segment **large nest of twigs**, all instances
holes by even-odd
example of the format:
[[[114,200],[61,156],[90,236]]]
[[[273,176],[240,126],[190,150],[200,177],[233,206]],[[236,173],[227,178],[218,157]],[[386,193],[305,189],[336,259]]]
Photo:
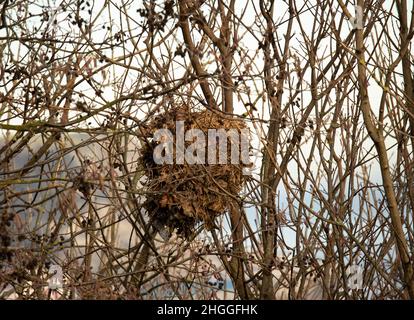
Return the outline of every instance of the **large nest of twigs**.
[[[243,169],[249,166],[242,163],[236,164],[231,164],[231,137],[227,141],[227,164],[207,164],[188,164],[185,160],[184,164],[177,164],[176,157],[176,146],[174,142],[173,164],[157,164],[154,159],[154,150],[161,142],[154,141],[154,133],[159,129],[168,129],[176,139],[176,121],[184,121],[184,128],[185,132],[190,129],[199,129],[203,132],[206,139],[206,149],[208,148],[208,129],[223,129],[228,130],[233,129],[239,132],[247,127],[242,119],[228,116],[216,111],[191,111],[185,107],[178,107],[157,115],[148,125],[145,131],[146,138],[141,153],[140,161],[146,173],[147,180],[145,184],[147,197],[144,206],[148,213],[153,225],[157,228],[163,238],[168,238],[174,230],[181,236],[188,238],[194,233],[195,226],[202,221],[207,229],[211,229],[215,227],[214,221],[216,217],[225,213],[241,190],[246,180]],[[190,141],[184,144],[186,148],[193,143]],[[217,160],[219,152],[217,142],[216,147]],[[206,158],[208,153],[212,150],[206,150]]]

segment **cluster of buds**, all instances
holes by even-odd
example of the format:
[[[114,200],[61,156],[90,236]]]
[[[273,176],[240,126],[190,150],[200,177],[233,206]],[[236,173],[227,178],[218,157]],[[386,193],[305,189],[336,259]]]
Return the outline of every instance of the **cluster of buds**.
[[[99,166],[88,158],[87,157],[82,164],[81,172],[75,177],[73,182],[75,188],[81,192],[85,197],[89,197],[92,193],[97,185],[98,185],[100,189],[103,189],[104,183],[104,177],[102,174],[102,168],[100,164]]]

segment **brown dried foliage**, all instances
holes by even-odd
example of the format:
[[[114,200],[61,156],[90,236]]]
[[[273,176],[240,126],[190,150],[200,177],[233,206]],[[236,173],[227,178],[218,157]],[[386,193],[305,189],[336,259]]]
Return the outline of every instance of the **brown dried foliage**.
[[[159,143],[150,140],[156,130],[161,129],[169,129],[174,136],[174,142],[176,135],[176,121],[184,121],[184,130],[201,129],[207,138],[208,129],[235,129],[239,132],[246,127],[244,120],[227,117],[218,111],[195,111],[185,110],[186,107],[176,107],[155,117],[153,121],[149,123],[147,130],[147,143],[143,148],[140,160],[146,171],[147,180],[146,188],[149,195],[144,205],[154,224],[159,229],[166,227],[169,233],[176,230],[178,234],[187,238],[193,234],[195,225],[199,222],[204,222],[207,229],[215,228],[214,219],[228,210],[231,199],[240,192],[246,180],[243,172],[244,164],[231,164],[230,139],[228,137],[227,150],[227,165],[209,164],[202,164],[190,165],[185,162],[181,165],[176,163],[175,144],[174,148],[174,164],[166,164],[160,165],[156,164],[153,157],[154,149]],[[186,147],[193,142],[185,142]]]

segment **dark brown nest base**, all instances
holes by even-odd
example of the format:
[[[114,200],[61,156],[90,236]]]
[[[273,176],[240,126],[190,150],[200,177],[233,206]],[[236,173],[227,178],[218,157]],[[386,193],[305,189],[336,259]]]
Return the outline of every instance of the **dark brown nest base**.
[[[146,172],[147,181],[145,185],[148,196],[144,204],[153,224],[164,237],[169,237],[174,230],[181,236],[188,238],[194,233],[195,225],[203,221],[206,228],[211,229],[215,227],[214,220],[217,216],[224,214],[229,209],[229,205],[234,198],[239,193],[245,182],[246,177],[243,173],[244,164],[231,164],[230,139],[227,144],[227,164],[196,164],[190,165],[186,162],[180,165],[175,162],[175,144],[174,148],[174,164],[166,164],[160,165],[155,163],[153,156],[154,149],[158,143],[152,140],[154,132],[159,129],[169,129],[174,136],[175,142],[176,121],[184,121],[185,131],[195,128],[202,130],[207,140],[208,129],[237,129],[240,135],[240,130],[246,128],[244,121],[239,119],[226,116],[218,112],[204,111],[192,112],[182,108],[175,108],[155,117],[146,129],[147,143],[143,147],[140,160]],[[193,142],[185,142],[186,147]]]

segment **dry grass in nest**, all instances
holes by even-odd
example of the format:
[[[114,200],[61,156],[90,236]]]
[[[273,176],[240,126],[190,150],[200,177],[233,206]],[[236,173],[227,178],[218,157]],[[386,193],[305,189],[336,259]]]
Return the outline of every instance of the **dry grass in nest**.
[[[156,164],[153,158],[154,148],[159,144],[152,140],[154,132],[159,129],[169,129],[174,136],[175,142],[176,121],[184,121],[185,131],[196,128],[202,130],[207,138],[208,129],[237,129],[240,135],[240,130],[247,127],[243,120],[223,115],[219,112],[206,111],[189,111],[184,107],[173,109],[158,115],[148,125],[146,132],[147,144],[143,147],[140,160],[146,172],[147,181],[145,184],[148,196],[144,204],[153,224],[164,238],[169,237],[174,230],[180,235],[188,238],[193,234],[195,226],[198,222],[203,222],[207,229],[215,228],[214,219],[218,216],[223,214],[229,209],[229,205],[236,195],[241,191],[246,179],[242,169],[247,166],[242,163],[238,164],[231,164],[230,158],[230,138],[227,144],[227,164],[176,164],[174,146],[174,164]],[[192,143],[186,141],[186,147]]]

